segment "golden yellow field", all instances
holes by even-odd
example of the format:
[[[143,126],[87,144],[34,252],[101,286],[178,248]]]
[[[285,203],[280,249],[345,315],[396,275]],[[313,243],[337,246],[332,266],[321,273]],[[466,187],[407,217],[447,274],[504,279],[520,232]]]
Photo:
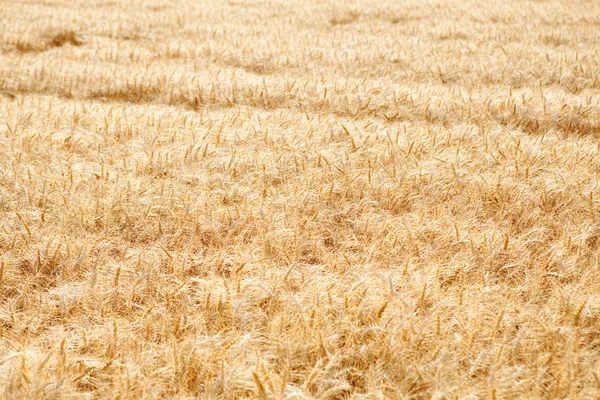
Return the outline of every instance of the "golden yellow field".
[[[0,0],[0,398],[16,398],[432,399],[595,398],[600,392],[600,1],[318,0],[177,0]]]

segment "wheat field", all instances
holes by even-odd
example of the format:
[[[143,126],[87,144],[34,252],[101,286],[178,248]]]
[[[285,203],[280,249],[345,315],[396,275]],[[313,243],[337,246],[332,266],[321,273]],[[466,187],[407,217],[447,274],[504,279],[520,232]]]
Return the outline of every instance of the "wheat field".
[[[444,399],[599,398],[600,384],[600,3],[593,1],[358,0],[352,1],[194,0],[0,0],[0,398]]]

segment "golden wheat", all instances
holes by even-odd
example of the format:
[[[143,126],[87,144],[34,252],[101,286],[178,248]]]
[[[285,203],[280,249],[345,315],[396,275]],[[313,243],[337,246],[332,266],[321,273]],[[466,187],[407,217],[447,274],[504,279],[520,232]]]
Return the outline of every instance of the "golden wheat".
[[[340,1],[108,1],[29,0],[21,2],[0,1],[0,391],[3,398],[336,398],[592,398],[600,396],[600,107],[599,3],[584,1]]]

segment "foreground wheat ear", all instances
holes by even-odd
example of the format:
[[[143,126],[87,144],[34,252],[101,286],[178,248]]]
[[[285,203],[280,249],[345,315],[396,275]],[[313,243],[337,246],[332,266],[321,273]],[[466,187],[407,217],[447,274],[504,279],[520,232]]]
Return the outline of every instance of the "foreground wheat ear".
[[[32,1],[0,4],[0,386],[1,398],[445,399],[590,398],[600,397],[600,186],[600,80],[598,58],[599,3],[582,1],[404,1],[309,2],[246,0],[224,1]]]

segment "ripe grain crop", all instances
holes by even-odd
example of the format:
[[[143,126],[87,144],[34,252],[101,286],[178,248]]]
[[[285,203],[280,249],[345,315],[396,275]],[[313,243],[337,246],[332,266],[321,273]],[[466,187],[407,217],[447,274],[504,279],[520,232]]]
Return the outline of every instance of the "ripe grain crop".
[[[600,394],[600,39],[600,2],[578,0],[498,1],[418,0],[395,1],[159,0],[0,0],[0,397],[5,398],[236,398],[310,399],[597,398]]]

